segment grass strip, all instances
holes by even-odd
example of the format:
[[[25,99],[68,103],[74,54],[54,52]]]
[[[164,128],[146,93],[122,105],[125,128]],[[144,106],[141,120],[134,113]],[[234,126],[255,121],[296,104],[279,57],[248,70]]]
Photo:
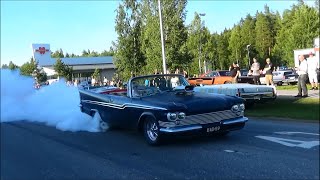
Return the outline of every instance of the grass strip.
[[[319,121],[319,99],[315,98],[279,98],[274,101],[266,103],[260,104],[256,104],[252,107],[250,109],[246,109],[245,115],[247,116],[262,117],[271,117],[288,118],[292,119],[311,120],[315,120]]]
[[[276,89],[279,90],[297,90],[298,88],[298,86],[296,85],[284,85],[280,86],[276,86]],[[307,84],[307,88],[308,90],[311,89],[311,84]]]

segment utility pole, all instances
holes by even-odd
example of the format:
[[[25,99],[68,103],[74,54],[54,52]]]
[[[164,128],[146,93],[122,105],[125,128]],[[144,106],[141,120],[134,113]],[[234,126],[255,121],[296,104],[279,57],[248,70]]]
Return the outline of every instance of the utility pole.
[[[199,48],[199,74],[200,76],[202,72],[201,69],[202,69],[201,66],[201,54],[202,56],[201,52],[202,44],[201,38],[202,30],[201,32],[202,28],[202,25],[201,16],[205,16],[207,14],[203,13],[201,13],[199,14],[200,18],[200,33]]]
[[[250,70],[250,52],[249,48],[251,45],[250,43],[248,46],[247,44],[248,57],[248,67]]]
[[[163,74],[167,74],[166,60],[165,55],[165,51],[164,42],[162,22],[161,4],[160,0],[158,0],[158,6],[160,26],[161,40],[162,47],[162,51],[163,67]]]

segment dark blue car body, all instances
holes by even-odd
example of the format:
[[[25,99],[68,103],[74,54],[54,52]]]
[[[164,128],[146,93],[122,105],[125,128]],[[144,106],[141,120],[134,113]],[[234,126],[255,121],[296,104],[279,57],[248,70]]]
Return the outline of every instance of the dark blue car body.
[[[127,89],[121,90],[119,89],[107,90],[103,93],[98,93],[88,88],[79,89],[80,97],[80,103],[81,111],[93,116],[98,112],[102,121],[107,123],[111,127],[116,127],[132,129],[142,129],[147,128],[148,124],[144,121],[152,121],[152,126],[156,133],[157,137],[163,134],[171,134],[185,132],[197,132],[201,131],[209,133],[223,133],[243,128],[248,119],[244,116],[243,99],[235,96],[229,96],[218,94],[209,94],[192,92],[192,87],[190,90],[168,91],[164,91],[151,96],[135,97],[133,95],[132,83],[138,76],[129,80]],[[146,77],[160,77],[164,75],[151,75]],[[153,144],[159,143],[157,138],[155,142],[148,143]],[[173,75],[165,75],[166,77],[177,76],[176,74]]]

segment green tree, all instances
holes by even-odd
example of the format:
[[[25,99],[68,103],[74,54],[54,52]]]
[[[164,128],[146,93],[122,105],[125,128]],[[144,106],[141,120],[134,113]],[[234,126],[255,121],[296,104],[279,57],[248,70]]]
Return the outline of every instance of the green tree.
[[[320,25],[319,20],[319,11],[305,4],[301,4],[294,15],[294,19],[293,24],[291,31],[292,34],[293,32],[294,38],[294,44],[296,45],[295,48],[301,49],[303,48],[312,47],[313,43],[313,39],[318,36],[319,36],[320,31],[319,29]]]
[[[140,3],[136,1],[132,0],[124,0],[119,6],[117,10],[116,23],[115,29],[118,35],[117,42],[115,43],[116,51],[115,56],[116,60],[115,62],[119,75],[124,79],[129,79],[131,72],[137,75],[145,64],[145,59],[143,54],[141,50],[141,27],[142,23],[141,18]]]
[[[236,25],[231,31],[231,35],[229,41],[229,46],[228,48],[231,54],[229,57],[233,61],[241,62],[240,57],[241,57],[241,53],[243,48],[241,41],[242,37],[241,36],[241,29],[240,25]]]
[[[47,76],[43,69],[44,68],[36,68],[33,73],[33,74],[35,77],[37,83],[42,83],[47,81]]]
[[[73,76],[72,77],[73,72],[73,68],[63,63],[61,59],[59,57],[56,61],[56,63],[54,65],[54,69],[57,73],[59,78],[61,76],[66,78],[67,81],[71,81]]]
[[[203,59],[203,56],[200,56],[200,51],[203,51],[203,43],[205,38],[201,30],[202,30],[202,26],[201,19],[198,13],[194,13],[194,18],[191,23],[188,27],[188,38],[186,43],[189,51],[192,58],[192,62],[190,68],[190,74],[198,74],[200,73],[199,60],[202,68]],[[201,73],[203,73],[203,70],[201,70]],[[201,36],[202,34],[202,38]]]
[[[56,63],[54,65],[54,69],[57,73],[59,77],[64,75],[65,73],[65,68],[66,70],[65,65],[59,57],[56,61]]]
[[[67,81],[71,81],[73,76],[72,77],[73,71],[73,67],[71,67],[67,65],[65,65],[63,74]]]
[[[10,60],[8,67],[10,70],[14,70],[18,68],[18,66],[11,61]]]
[[[62,49],[60,48],[61,49],[54,51],[56,52],[51,53],[51,57],[54,58],[64,58],[64,54]]]
[[[271,24],[265,14],[261,13],[258,13],[256,16],[257,18],[255,30],[256,30],[256,43],[255,43],[257,51],[259,52],[259,56],[264,59],[270,56],[270,49],[272,46],[273,40],[272,33],[272,29]]]
[[[276,43],[273,51],[274,55],[278,58],[280,63],[292,66],[294,65],[293,56],[293,50],[297,49],[312,48],[314,38],[318,36],[320,32],[319,31],[320,24],[319,23],[319,12],[318,8],[309,6],[303,3],[298,3],[298,5],[293,5],[290,10],[285,10],[282,16],[283,17],[281,21],[280,29],[277,35],[276,39]]]
[[[85,50],[84,51],[83,49],[82,54],[81,56],[86,57],[90,54]]]
[[[228,49],[229,45],[229,40],[231,36],[231,31],[227,29],[226,29],[221,33],[220,34],[217,39],[217,51],[218,59],[217,68],[223,70],[228,69],[230,65],[233,61],[229,59],[229,57],[230,53]]]
[[[92,50],[88,56],[89,57],[98,57],[99,55],[96,51]]]
[[[241,49],[239,57],[241,66],[242,65],[246,65],[247,67],[248,61],[247,45],[250,45],[250,56],[251,58],[256,56],[255,46],[256,41],[255,40],[256,37],[255,26],[256,19],[254,18],[249,14],[248,14],[244,20],[242,24],[240,32],[241,40]]]
[[[190,61],[188,49],[186,43],[188,35],[187,30],[184,24],[186,13],[185,9],[187,2],[186,0],[163,0],[162,3],[162,19],[164,36],[165,44],[165,54],[166,58],[167,68],[172,71],[177,68],[186,68]],[[143,19],[144,26],[143,27],[143,41],[142,45],[145,55],[147,64],[146,69],[147,72],[152,72],[156,69],[162,69],[162,61],[160,32],[159,13],[158,5],[157,1],[149,0],[144,0],[142,3],[142,11],[144,12]]]
[[[37,64],[33,58],[34,57],[31,57],[29,62],[24,63],[20,68],[20,74],[23,75],[27,76],[31,76],[33,72],[37,69]]]
[[[3,64],[1,68],[4,69],[8,69],[9,68],[7,64]]]
[[[100,79],[100,70],[96,68],[93,74],[92,75],[96,81],[99,81]]]

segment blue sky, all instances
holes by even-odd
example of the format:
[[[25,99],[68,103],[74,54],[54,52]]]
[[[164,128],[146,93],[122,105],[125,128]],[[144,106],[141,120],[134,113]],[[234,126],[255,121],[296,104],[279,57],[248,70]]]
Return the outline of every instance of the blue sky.
[[[52,51],[62,48],[65,52],[77,54],[81,54],[82,50],[87,49],[94,50],[100,52],[111,47],[111,42],[116,40],[117,36],[114,28],[116,12],[115,11],[120,1],[104,1],[1,1],[1,64],[7,64],[10,60],[16,64],[21,65],[29,60],[32,55],[31,43],[49,43]],[[194,16],[194,12],[206,13],[206,16],[202,18],[211,32],[221,32],[225,27],[230,28],[249,12],[252,16],[257,11],[263,11],[265,3],[269,6],[272,11],[278,10],[282,15],[283,9],[288,9],[298,1],[293,0],[289,1],[280,0],[266,1],[259,0],[253,1],[221,1],[209,0],[205,1],[195,0],[188,0],[187,11],[186,24],[190,23]],[[315,1],[311,0],[306,3],[313,5]]]

